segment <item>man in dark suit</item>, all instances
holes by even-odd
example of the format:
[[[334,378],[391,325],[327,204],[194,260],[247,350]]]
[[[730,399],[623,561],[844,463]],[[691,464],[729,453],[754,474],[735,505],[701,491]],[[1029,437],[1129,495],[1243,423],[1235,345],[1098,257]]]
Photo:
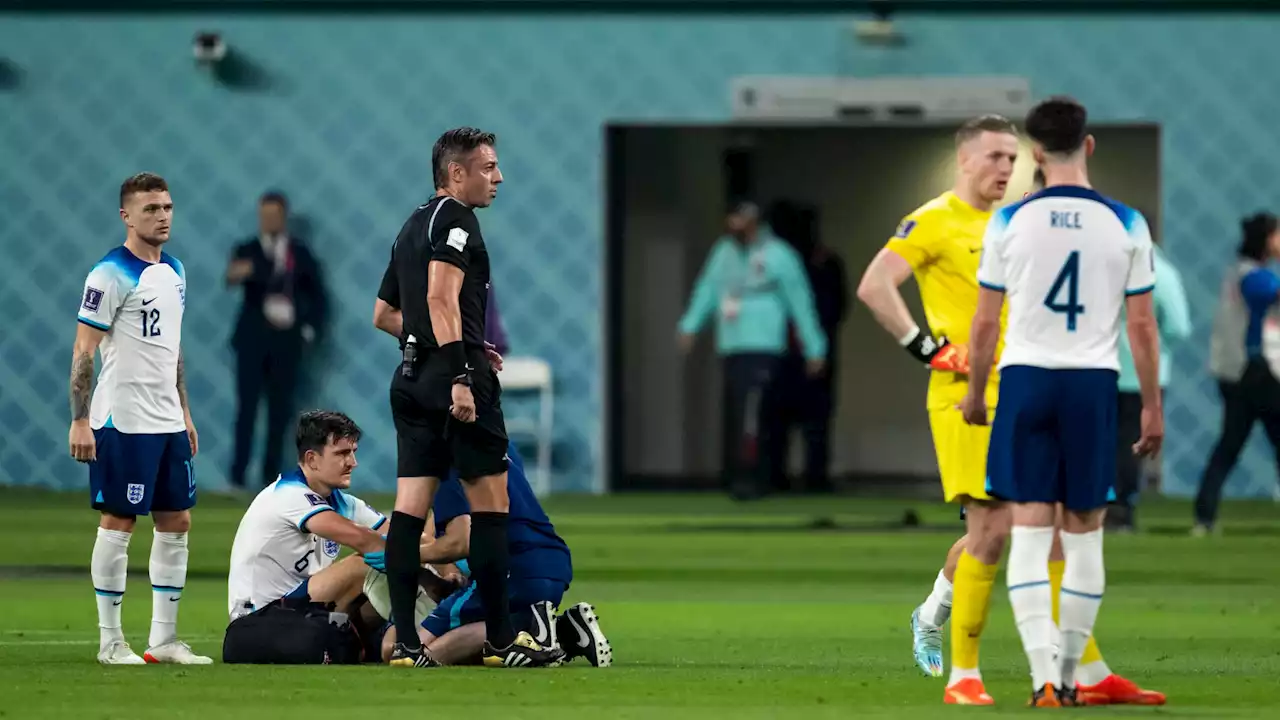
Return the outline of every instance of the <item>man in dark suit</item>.
[[[244,488],[258,407],[265,389],[267,400],[267,437],[264,445],[262,483],[270,483],[282,470],[283,443],[294,413],[295,393],[306,348],[315,345],[325,325],[327,306],[319,264],[303,240],[289,235],[287,226],[288,202],[281,192],[268,192],[258,200],[259,234],[235,247],[226,275],[228,287],[243,286],[243,302],[231,343],[237,357],[237,389],[238,399],[234,454],[229,481],[235,486]]]
[[[783,364],[784,369],[777,377],[780,406],[774,417],[775,466],[770,473],[775,491],[784,492],[790,489],[786,470],[791,428],[799,426],[805,447],[803,491],[814,493],[832,492],[829,472],[831,422],[835,407],[835,376],[839,362],[839,328],[847,314],[848,296],[844,266],[840,257],[820,242],[817,212],[813,206],[781,199],[773,205],[770,213],[775,231],[794,246],[804,259],[820,324],[829,339],[824,370],[816,375],[804,372],[805,362],[793,326],[790,333],[789,348]]]

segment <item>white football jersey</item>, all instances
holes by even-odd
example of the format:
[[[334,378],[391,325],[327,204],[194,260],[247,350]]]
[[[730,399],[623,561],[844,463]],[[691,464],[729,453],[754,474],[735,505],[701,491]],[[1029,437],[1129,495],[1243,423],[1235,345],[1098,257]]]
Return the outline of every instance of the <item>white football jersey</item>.
[[[978,274],[979,285],[1005,292],[1008,309],[1005,345],[999,364],[1001,368],[1020,365],[1052,369],[1119,369],[1117,349],[1125,297],[1150,292],[1156,282],[1151,238],[1146,219],[1138,212],[1091,189],[1077,186],[1052,186],[995,212],[987,227]]]
[[[78,315],[79,322],[107,332],[100,345],[102,365],[92,397],[90,424],[93,429],[112,427],[129,434],[158,434],[184,431],[185,422],[176,384],[185,301],[185,271],[179,260],[163,252],[159,263],[143,261],[122,245],[109,252],[88,274]]]
[[[384,516],[353,495],[335,489],[326,499],[308,486],[300,468],[281,476],[257,495],[240,522],[233,544],[228,583],[229,614],[232,620],[283,597],[296,588],[307,578],[332,564],[340,551],[338,542],[319,537],[307,530],[307,521],[319,513],[335,512],[360,525],[376,530],[386,521]]]

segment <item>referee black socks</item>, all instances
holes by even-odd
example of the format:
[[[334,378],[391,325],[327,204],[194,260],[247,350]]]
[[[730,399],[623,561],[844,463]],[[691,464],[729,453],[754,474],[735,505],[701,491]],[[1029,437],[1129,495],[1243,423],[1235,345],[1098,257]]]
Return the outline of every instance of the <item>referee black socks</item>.
[[[392,514],[386,542],[385,563],[392,619],[396,629],[397,641],[409,648],[416,648],[421,646],[415,614],[419,572],[421,568],[420,555],[420,539],[425,527],[425,519],[397,511]]]
[[[484,608],[486,628],[486,639],[495,650],[509,647],[515,639],[509,608],[508,577],[510,562],[508,544],[508,514],[495,512],[473,512],[470,543],[469,563]]]

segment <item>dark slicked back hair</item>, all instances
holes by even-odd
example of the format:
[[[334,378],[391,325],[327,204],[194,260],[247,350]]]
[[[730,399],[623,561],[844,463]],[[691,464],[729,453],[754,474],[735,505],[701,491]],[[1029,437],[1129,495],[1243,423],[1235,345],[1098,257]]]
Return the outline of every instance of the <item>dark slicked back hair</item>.
[[[295,444],[297,449],[297,456],[301,462],[308,450],[323,454],[325,448],[331,441],[335,442],[342,439],[347,439],[357,443],[362,435],[362,431],[351,418],[341,412],[321,410],[312,410],[301,415],[297,427]]]
[[[441,135],[433,147],[432,154],[433,177],[436,190],[445,187],[448,182],[448,167],[451,162],[457,162],[482,145],[496,146],[496,134],[469,127],[462,127],[450,130]]]
[[[128,178],[120,186],[120,207],[123,208],[127,199],[133,194],[150,192],[165,191],[169,190],[167,183],[161,176],[147,172],[142,172]]]
[[[1241,224],[1242,230],[1242,239],[1238,249],[1238,254],[1242,257],[1261,262],[1265,261],[1269,252],[1269,238],[1276,232],[1278,225],[1277,217],[1270,212],[1261,212],[1243,220]]]
[[[259,205],[272,204],[277,204],[283,209],[287,211],[289,206],[288,199],[284,192],[277,190],[270,190],[262,194],[259,200]]]
[[[965,122],[955,133],[955,143],[957,147],[962,145],[986,132],[992,132],[1006,134],[1017,135],[1017,129],[1014,123],[1003,116],[992,114],[988,114],[973,118]]]
[[[1042,146],[1046,152],[1056,154],[1070,154],[1079,150],[1088,134],[1088,116],[1086,108],[1073,98],[1066,96],[1055,96],[1041,102],[1031,109],[1026,118],[1026,132],[1031,139]]]

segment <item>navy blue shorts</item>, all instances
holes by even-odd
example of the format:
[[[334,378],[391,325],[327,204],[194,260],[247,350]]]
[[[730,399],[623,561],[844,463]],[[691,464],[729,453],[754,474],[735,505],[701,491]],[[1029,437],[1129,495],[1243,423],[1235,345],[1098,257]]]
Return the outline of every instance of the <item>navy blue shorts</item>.
[[[309,591],[309,576],[281,599],[293,601],[295,600],[305,603],[311,602]]]
[[[122,516],[146,515],[153,511],[180,511],[189,509],[196,504],[196,487],[189,441],[185,432],[161,434],[130,434],[108,427],[94,431],[96,443],[96,461],[89,463],[91,499],[93,509]]]
[[[1001,370],[998,410],[993,423],[987,470],[987,490],[994,498],[1017,503],[1062,503],[1067,510],[1081,512],[1105,507],[1116,477],[1117,395],[1117,373],[1111,370],[1089,369],[1052,370],[1025,366],[1010,366]]]
[[[422,623],[422,627],[434,636],[439,637],[454,629],[473,623],[484,622],[485,618],[482,603],[476,588],[477,583],[473,582],[444,599]],[[525,631],[536,632],[536,628],[530,627],[533,621],[530,606],[537,602],[549,601],[558,608],[569,585],[563,581],[542,579],[513,579],[509,579],[510,611],[516,632]]]

